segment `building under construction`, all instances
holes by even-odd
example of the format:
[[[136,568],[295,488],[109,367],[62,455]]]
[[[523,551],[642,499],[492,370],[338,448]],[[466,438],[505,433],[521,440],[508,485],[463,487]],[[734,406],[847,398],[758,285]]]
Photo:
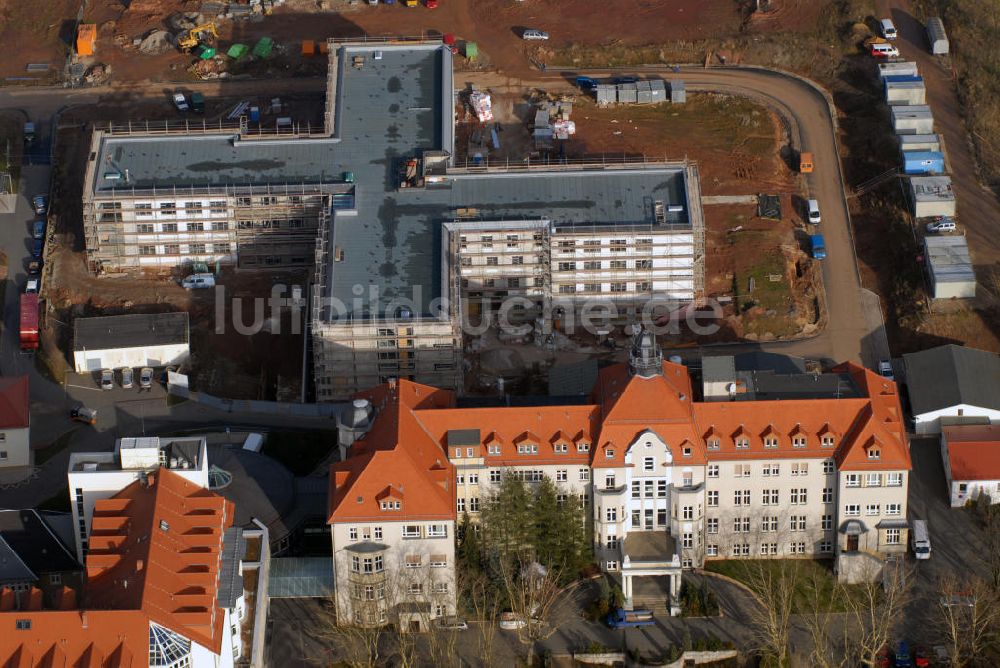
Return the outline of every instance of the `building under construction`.
[[[439,387],[460,389],[463,321],[493,316],[513,296],[512,317],[545,332],[567,311],[595,298],[620,306],[618,321],[627,322],[654,296],[687,305],[703,295],[704,233],[696,165],[686,162],[515,165],[455,168],[452,51],[439,41],[413,40],[331,41],[325,128],[274,135],[205,129],[185,134],[96,133],[84,200],[88,256],[94,270],[177,264],[193,260],[234,262],[248,267],[287,266],[315,260],[310,320],[317,400],[335,400],[392,378],[409,378]]]

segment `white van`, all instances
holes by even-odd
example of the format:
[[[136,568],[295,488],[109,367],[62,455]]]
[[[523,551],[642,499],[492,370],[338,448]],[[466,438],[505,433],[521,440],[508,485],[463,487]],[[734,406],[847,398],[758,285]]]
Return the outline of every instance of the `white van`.
[[[876,43],[871,45],[871,55],[874,57],[882,57],[886,58],[893,57],[898,57],[900,53],[897,47],[889,43]]]
[[[897,31],[891,19],[881,19],[879,25],[882,36],[884,38],[891,41],[897,39]]]
[[[915,559],[929,559],[931,554],[931,545],[927,528],[927,524],[925,520],[913,520],[910,532],[910,537],[911,547],[914,553]]]
[[[808,219],[811,224],[819,224],[821,221],[821,216],[817,199],[809,199],[807,203]]]
[[[193,274],[184,278],[182,281],[181,286],[186,289],[200,289],[211,288],[215,286],[215,276],[209,273],[200,273],[198,274]]]

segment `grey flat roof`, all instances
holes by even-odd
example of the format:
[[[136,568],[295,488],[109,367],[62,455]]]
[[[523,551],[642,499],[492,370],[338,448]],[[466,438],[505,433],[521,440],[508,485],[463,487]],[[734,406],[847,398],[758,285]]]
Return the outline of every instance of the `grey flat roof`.
[[[74,571],[83,569],[66,547],[34,509],[0,510],[0,584],[35,579],[45,573]]]
[[[689,226],[684,168],[677,166],[644,167],[598,170],[590,169],[504,173],[448,174],[442,184],[429,184],[426,188],[399,190],[382,187],[385,168],[379,163],[355,172],[357,187],[357,216],[335,216],[331,246],[343,252],[344,261],[331,261],[331,276],[328,280],[326,297],[340,301],[355,318],[384,314],[389,300],[411,299],[414,314],[428,314],[430,301],[440,296],[441,223],[453,221],[459,208],[476,209],[482,219],[499,220],[545,219],[564,229],[576,225],[624,225],[647,226],[655,224],[654,201],[683,206],[685,212],[667,221]],[[369,286],[377,286],[381,307],[371,305]],[[414,286],[420,286],[419,295],[413,292]]]
[[[945,235],[935,236],[928,235],[924,238],[925,250],[931,272],[937,282],[964,282],[975,283],[975,273],[965,236],[949,236]]]
[[[271,559],[268,587],[268,595],[273,598],[298,598],[329,597],[334,593],[333,578],[333,559],[329,557],[294,557],[277,558]]]
[[[74,350],[100,350],[146,346],[189,343],[188,312],[179,313],[137,314],[83,318],[74,319]]]

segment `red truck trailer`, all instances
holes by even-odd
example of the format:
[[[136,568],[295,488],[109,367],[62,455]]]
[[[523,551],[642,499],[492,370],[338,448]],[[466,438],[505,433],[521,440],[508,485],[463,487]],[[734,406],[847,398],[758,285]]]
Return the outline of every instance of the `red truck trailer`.
[[[21,294],[20,309],[20,346],[23,351],[31,351],[36,350],[39,346],[39,305],[37,293]]]

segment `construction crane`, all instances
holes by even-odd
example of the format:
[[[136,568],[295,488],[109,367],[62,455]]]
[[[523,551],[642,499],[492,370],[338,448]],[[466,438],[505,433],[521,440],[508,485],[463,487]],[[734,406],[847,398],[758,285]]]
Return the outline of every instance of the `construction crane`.
[[[200,44],[205,43],[213,43],[218,38],[218,34],[215,22],[209,22],[191,28],[180,33],[177,37],[177,45],[180,50],[185,53],[189,52]]]

